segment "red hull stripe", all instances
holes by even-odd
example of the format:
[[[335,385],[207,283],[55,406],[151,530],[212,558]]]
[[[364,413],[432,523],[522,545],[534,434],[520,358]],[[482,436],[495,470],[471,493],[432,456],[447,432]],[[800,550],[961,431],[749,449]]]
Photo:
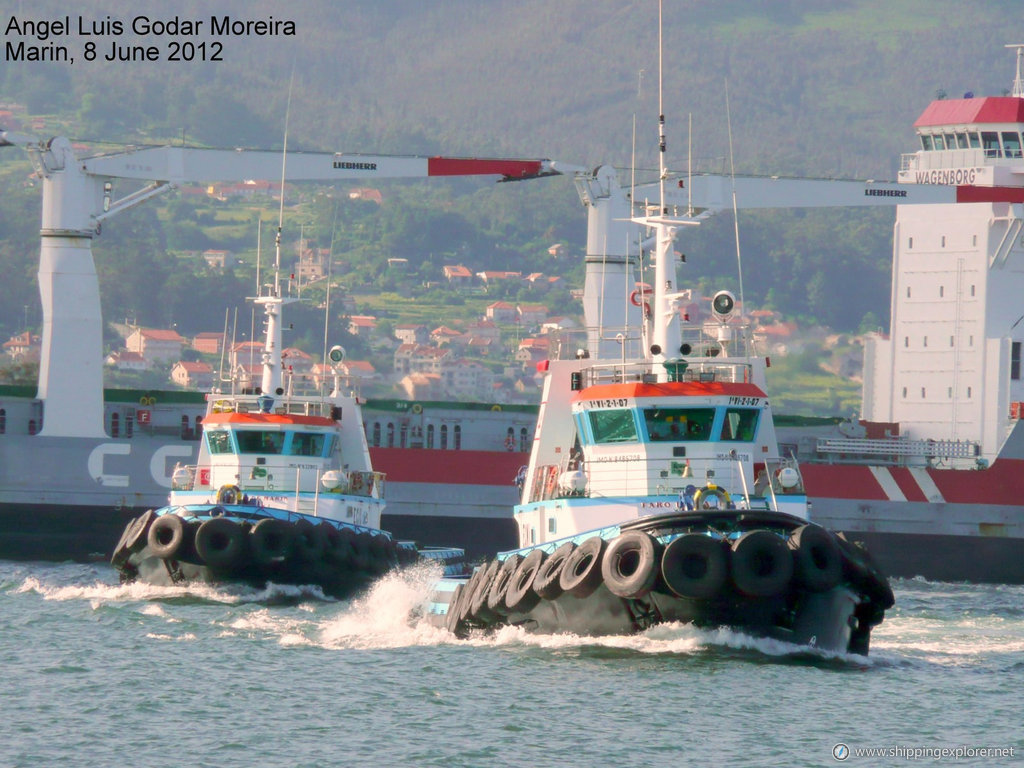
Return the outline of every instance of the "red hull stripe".
[[[536,177],[541,172],[541,161],[531,160],[514,160],[459,158],[431,157],[428,160],[428,176],[498,175],[510,179],[522,179]]]
[[[947,504],[1024,506],[1024,461],[1013,459],[998,459],[986,470],[948,470],[928,469],[927,473]],[[882,488],[869,467],[860,465],[823,465],[806,463],[799,466],[808,495],[820,499],[831,498],[888,501],[890,497]],[[927,501],[924,491],[906,468],[886,468],[908,501]]]
[[[388,482],[404,482],[512,486],[519,469],[530,461],[527,453],[510,452],[383,448],[370,447],[369,451],[374,470],[386,473]]]
[[[927,501],[925,494],[916,480],[907,468],[900,468],[894,467],[888,469],[891,475],[903,493],[907,501],[918,502],[922,502]]]
[[[974,186],[957,186],[956,191],[956,199],[958,203],[996,202],[1009,203],[1024,203],[1024,187],[996,187]]]
[[[733,396],[765,398],[766,394],[757,385],[746,383],[709,382],[691,382],[687,381],[647,384],[639,382],[616,384],[594,385],[579,392],[572,398],[575,402],[618,398],[667,397],[676,397],[693,396],[699,397],[714,396]]]
[[[335,422],[325,417],[298,415],[252,413],[211,413],[204,420],[204,425],[219,424],[258,424],[281,425],[297,424],[323,426],[334,426]]]

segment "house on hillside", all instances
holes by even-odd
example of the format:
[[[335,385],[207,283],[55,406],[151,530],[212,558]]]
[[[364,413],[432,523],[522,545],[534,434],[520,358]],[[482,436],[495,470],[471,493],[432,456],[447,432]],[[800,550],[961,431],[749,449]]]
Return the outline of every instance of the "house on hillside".
[[[177,361],[170,371],[170,381],[183,388],[207,391],[213,387],[214,373],[212,366],[205,362]]]
[[[398,324],[394,326],[394,337],[402,343],[415,344],[425,344],[428,340],[427,327],[423,324],[410,324]]]
[[[262,365],[262,358],[264,350],[264,343],[252,341],[234,343],[231,348],[229,355],[230,364],[233,370],[240,365]]]
[[[348,332],[353,335],[362,338],[368,338],[376,328],[376,317],[372,316],[353,315],[349,317]]]
[[[144,371],[149,369],[149,365],[143,356],[136,352],[132,352],[126,349],[121,349],[110,354],[105,358],[104,363],[115,368],[120,371]]]
[[[174,329],[160,329],[138,328],[126,338],[125,347],[130,351],[138,353],[151,365],[159,361],[168,362],[180,359],[181,355],[181,349],[186,340]]]
[[[37,334],[33,334],[29,331],[25,331],[12,337],[3,344],[4,353],[13,359],[18,361],[35,360],[39,359],[41,344],[41,337]]]
[[[449,284],[455,287],[468,287],[472,284],[473,276],[472,272],[466,267],[462,265],[447,265],[443,267],[444,277],[448,280]]]
[[[394,371],[401,375],[418,372],[439,374],[454,361],[454,356],[450,349],[423,345],[402,344],[394,351]]]
[[[300,349],[293,347],[287,347],[282,352],[282,363],[286,371],[299,375],[304,375],[309,373],[315,361],[311,355]]]
[[[546,319],[549,311],[547,306],[538,304],[519,304],[517,310],[520,321],[524,326],[534,326],[538,325]]]
[[[518,314],[515,306],[507,302],[501,301],[497,301],[487,306],[486,311],[486,318],[496,323],[515,323],[518,317]]]
[[[522,276],[522,272],[510,271],[493,271],[487,271],[477,272],[476,277],[486,286],[490,286],[496,283],[509,280],[521,280]]]
[[[430,339],[436,346],[442,346],[449,343],[463,335],[461,331],[443,325],[430,332]]]
[[[194,350],[203,354],[220,355],[224,342],[224,332],[200,332],[193,337],[191,341],[191,345]]]
[[[231,251],[215,249],[208,249],[202,253],[202,257],[209,267],[211,269],[223,272],[226,268],[235,266],[239,261]]]

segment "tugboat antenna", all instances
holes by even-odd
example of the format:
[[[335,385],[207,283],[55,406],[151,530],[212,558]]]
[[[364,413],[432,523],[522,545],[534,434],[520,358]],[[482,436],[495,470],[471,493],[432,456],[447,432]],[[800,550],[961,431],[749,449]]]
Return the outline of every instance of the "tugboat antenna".
[[[1020,98],[1024,98],[1024,44],[1008,44],[1004,47],[1015,49],[1017,54],[1016,61],[1016,73],[1012,91],[1012,96]]]

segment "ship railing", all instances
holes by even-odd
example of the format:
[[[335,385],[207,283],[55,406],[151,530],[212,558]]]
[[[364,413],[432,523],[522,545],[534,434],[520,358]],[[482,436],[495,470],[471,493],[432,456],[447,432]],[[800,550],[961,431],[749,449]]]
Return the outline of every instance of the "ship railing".
[[[843,461],[850,461],[853,456],[871,457],[888,456],[897,462],[908,459],[976,459],[980,454],[980,447],[976,442],[965,440],[916,440],[900,438],[882,439],[848,438],[818,438],[816,445],[817,453],[831,458],[837,456]]]
[[[208,397],[211,411],[215,413],[235,412],[240,413],[257,413],[264,412],[285,415],[319,416],[327,418],[336,418],[335,405],[328,399],[321,396],[311,396],[307,397],[295,395],[269,396],[253,394],[229,395],[211,393]]]
[[[240,491],[272,491],[284,494],[293,493],[298,498],[304,473],[310,470],[286,468],[267,468],[261,466],[250,469],[249,475],[236,481]],[[321,490],[355,496],[385,498],[386,473],[369,470],[354,470],[342,474],[343,479],[341,483],[333,488],[323,489],[320,483],[321,472],[317,471],[316,484],[318,494]],[[197,465],[177,465],[172,478],[172,489],[180,491],[194,489],[198,469]]]
[[[743,383],[753,381],[753,366],[743,358],[690,357],[684,359],[684,365],[670,361],[608,362],[583,368],[579,373],[579,388],[604,384],[637,382],[646,383],[655,383],[666,378],[671,382],[712,382]]]

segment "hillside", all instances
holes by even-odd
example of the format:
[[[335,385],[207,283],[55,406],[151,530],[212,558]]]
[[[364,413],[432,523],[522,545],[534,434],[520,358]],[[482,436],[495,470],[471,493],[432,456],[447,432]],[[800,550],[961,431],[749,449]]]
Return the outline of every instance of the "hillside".
[[[81,34],[60,37],[79,58],[72,63],[6,61],[0,71],[0,104],[22,105],[19,129],[68,135],[100,152],[136,142],[281,147],[286,106],[291,97],[290,149],[547,157],[581,165],[632,164],[634,123],[639,177],[655,163],[657,96],[657,2],[452,0],[439,3],[310,0],[284,6],[271,0],[198,2],[83,0],[72,11],[88,24],[121,21],[130,32],[115,39],[120,45],[216,42],[211,36],[132,36],[130,19],[177,20],[224,18],[295,22],[295,36],[251,34],[222,38],[222,62],[83,61]],[[1012,80],[1013,58],[1002,46],[1017,40],[1005,21],[1019,16],[1018,0],[717,0],[675,0],[665,6],[665,105],[671,166],[686,169],[691,115],[694,168],[727,171],[731,126],[736,172],[829,177],[894,178],[901,153],[914,149],[912,122],[938,92],[1004,93]],[[346,200],[347,189],[299,190],[303,205],[288,211],[289,248],[301,227],[324,248],[332,242],[339,278],[362,292],[390,289],[387,258],[409,258],[419,282],[436,281],[441,264],[456,260],[477,269],[538,269],[546,247],[561,241],[577,259],[574,270],[559,267],[567,279],[579,281],[586,222],[575,191],[565,178],[500,186],[473,182],[385,183],[380,207]],[[219,327],[226,306],[244,311],[252,283],[250,270],[213,277],[180,253],[222,247],[255,257],[255,217],[276,221],[273,202],[230,222],[215,204],[191,205],[173,195],[140,207],[107,223],[94,248],[106,317],[196,331]],[[807,322],[850,332],[888,322],[892,212],[812,211],[739,214],[747,301]],[[27,178],[31,168],[22,152],[0,149],[0,336],[41,324],[37,286],[39,189]],[[680,251],[692,254],[680,278],[705,290],[735,286],[735,247],[732,217],[723,215],[679,239]],[[58,20],[70,13],[65,3],[0,1],[0,42],[21,40],[11,22]],[[302,319],[311,337],[316,320]],[[108,46],[111,36],[90,36]]]

